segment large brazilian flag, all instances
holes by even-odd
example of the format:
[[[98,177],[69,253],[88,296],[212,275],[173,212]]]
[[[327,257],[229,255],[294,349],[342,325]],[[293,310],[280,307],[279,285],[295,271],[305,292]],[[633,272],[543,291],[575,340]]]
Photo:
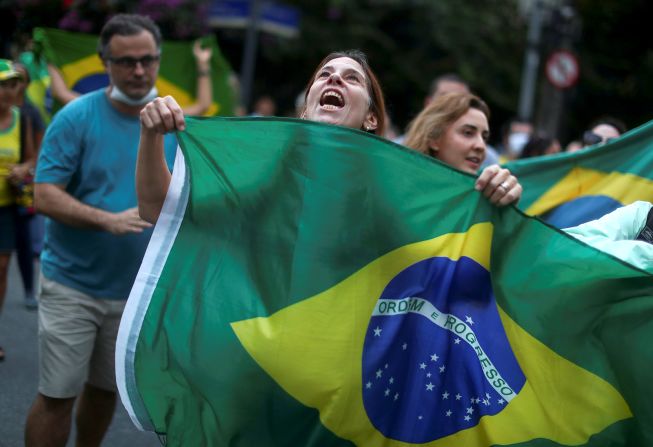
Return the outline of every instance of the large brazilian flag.
[[[623,205],[627,205],[638,200],[653,202],[653,120],[604,145],[572,153],[566,153],[511,162],[505,165],[517,176],[525,191],[519,205],[527,214],[539,216],[556,227],[563,228],[570,227],[596,219]]]
[[[180,147],[168,196],[122,318],[116,356],[117,377],[122,400],[137,426],[166,436],[167,446],[374,446],[485,447],[503,445],[536,446],[653,446],[653,402],[651,388],[653,357],[653,273],[640,270],[582,243],[515,208],[496,209],[474,187],[474,178],[409,149],[355,130],[289,119],[200,118],[187,120],[187,130],[178,135]]]
[[[98,36],[46,28],[35,28],[34,33],[34,40],[48,61],[58,67],[62,73],[66,85],[72,90],[82,94],[107,86],[109,81],[97,51]],[[162,54],[159,75],[156,84],[160,96],[172,95],[182,107],[195,103],[196,82],[197,80],[195,60],[192,51],[192,42],[164,41],[161,46]],[[229,83],[231,68],[220,52],[215,36],[204,38],[204,44],[212,47],[211,72],[214,102],[205,115],[233,115],[234,105],[234,95]]]

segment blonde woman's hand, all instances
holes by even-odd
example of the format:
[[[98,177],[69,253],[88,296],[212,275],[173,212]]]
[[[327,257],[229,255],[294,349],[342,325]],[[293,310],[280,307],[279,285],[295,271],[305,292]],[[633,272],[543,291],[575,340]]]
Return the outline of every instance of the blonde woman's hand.
[[[509,170],[501,167],[497,164],[486,167],[478,178],[475,186],[477,190],[482,192],[488,199],[492,203],[499,206],[505,206],[511,204],[515,204],[520,200],[522,193],[522,187],[515,176],[511,174]]]

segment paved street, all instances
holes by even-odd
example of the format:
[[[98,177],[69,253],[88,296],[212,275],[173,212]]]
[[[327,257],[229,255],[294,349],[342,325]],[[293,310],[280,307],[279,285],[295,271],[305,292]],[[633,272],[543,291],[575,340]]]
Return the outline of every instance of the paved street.
[[[37,313],[26,309],[23,304],[23,294],[16,264],[12,258],[8,284],[8,289],[3,311],[0,317],[0,345],[6,350],[6,360],[0,363],[0,447],[23,447],[23,433],[26,414],[36,393],[38,377],[37,362]],[[121,403],[118,403],[116,415],[102,446],[109,447],[153,447],[161,445],[155,434],[140,432],[133,425]],[[72,436],[67,446],[74,446]]]

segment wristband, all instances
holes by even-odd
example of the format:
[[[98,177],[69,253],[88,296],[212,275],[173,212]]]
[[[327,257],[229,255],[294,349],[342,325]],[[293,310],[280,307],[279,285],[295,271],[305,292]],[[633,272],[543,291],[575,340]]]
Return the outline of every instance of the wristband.
[[[197,75],[198,77],[209,76],[210,74],[210,70],[208,69],[204,70],[197,70]]]

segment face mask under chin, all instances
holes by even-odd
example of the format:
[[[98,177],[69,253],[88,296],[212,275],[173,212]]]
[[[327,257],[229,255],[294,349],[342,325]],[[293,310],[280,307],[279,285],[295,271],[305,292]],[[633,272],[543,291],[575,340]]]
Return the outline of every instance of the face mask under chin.
[[[116,86],[114,85],[111,89],[109,96],[112,99],[127,105],[132,106],[139,106],[144,105],[156,98],[158,94],[158,90],[155,86],[144,96],[142,98],[136,99],[129,97]]]

